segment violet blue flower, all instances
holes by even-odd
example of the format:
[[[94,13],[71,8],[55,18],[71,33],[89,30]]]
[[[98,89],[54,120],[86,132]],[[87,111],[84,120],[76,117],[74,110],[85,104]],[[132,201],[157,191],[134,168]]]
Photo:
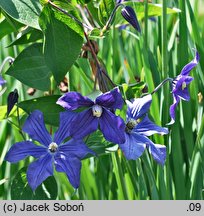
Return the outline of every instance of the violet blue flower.
[[[30,164],[27,170],[27,179],[29,184],[33,191],[48,177],[53,175],[53,162],[55,166],[57,172],[65,172],[70,182],[74,188],[78,188],[80,181],[81,159],[85,157],[88,153],[93,154],[95,153],[85,145],[82,140],[76,140],[72,139],[64,143],[63,142],[68,136],[67,130],[67,126],[73,117],[74,114],[70,112],[60,113],[60,124],[59,128],[56,132],[53,139],[46,129],[42,112],[35,110],[28,118],[24,124],[23,131],[29,134],[32,139],[40,143],[42,145],[36,145],[31,141],[27,141],[19,142],[13,145],[8,152],[5,159],[6,160],[12,163],[16,163],[30,155],[38,159]]]
[[[1,88],[0,92],[0,96],[6,91],[6,87],[3,86],[6,84],[6,81],[3,79],[1,75],[0,76],[0,88]]]
[[[78,112],[76,116],[72,122],[72,126],[70,129],[70,135],[74,138],[78,138],[76,139],[82,138],[87,135],[97,130],[99,125],[102,132],[104,136],[108,141],[116,143],[122,143],[125,141],[125,137],[124,132],[125,126],[124,122],[120,117],[115,115],[112,111],[116,109],[122,109],[123,104],[123,100],[118,88],[116,88],[111,91],[105,93],[98,96],[94,101],[84,96],[77,92],[71,92],[67,93],[60,98],[56,103],[68,110],[75,110],[83,107],[88,108],[81,112]]]
[[[0,86],[3,86],[6,82],[2,77],[1,75],[0,77]]]
[[[151,104],[152,100],[151,93],[141,98],[137,98],[132,102],[126,100],[127,106],[127,116],[125,133],[126,139],[125,143],[118,145],[124,153],[125,157],[129,160],[133,159],[134,160],[140,157],[143,153],[146,147],[149,151],[152,156],[153,156],[154,160],[160,164],[164,165],[166,157],[166,146],[158,144],[154,144],[147,136],[150,136],[154,134],[159,134],[163,135],[168,133],[168,129],[159,126],[153,123],[148,117],[147,113]]]
[[[198,52],[196,51],[194,59],[189,63],[186,65],[185,65],[180,74],[173,79],[172,83],[172,87],[173,103],[170,107],[170,115],[171,119],[170,123],[168,123],[169,125],[174,123],[175,121],[175,110],[177,106],[181,99],[189,102],[190,98],[189,92],[187,87],[193,79],[193,77],[189,76],[190,71],[198,64],[200,58]]]

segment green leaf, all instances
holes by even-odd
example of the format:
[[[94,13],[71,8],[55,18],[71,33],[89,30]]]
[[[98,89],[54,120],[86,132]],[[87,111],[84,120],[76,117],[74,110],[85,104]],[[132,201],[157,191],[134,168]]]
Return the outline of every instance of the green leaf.
[[[89,38],[94,40],[95,39],[99,39],[104,38],[104,35],[102,35],[101,30],[97,28],[95,28],[89,32]]]
[[[144,3],[140,2],[136,2],[132,3],[130,2],[128,2],[124,4],[126,4],[132,6],[135,10],[137,17],[139,20],[143,19],[145,15],[145,7]],[[156,4],[148,3],[148,15],[149,17],[156,16],[161,16],[162,14],[162,5],[160,4]],[[179,9],[175,8],[167,8],[167,14],[170,14],[182,12]]]
[[[35,110],[39,110],[43,112],[44,116],[44,119],[47,124],[52,124],[50,125],[58,126],[59,124],[59,113],[65,110],[60,106],[56,104],[56,102],[60,96],[56,95],[52,95],[54,96],[48,96],[36,98],[31,100],[27,100],[20,103],[19,102],[19,107],[21,108],[29,114],[30,113]]]
[[[45,7],[40,17],[40,25],[44,32],[45,36],[44,53],[46,62],[48,66],[51,70],[54,76],[55,80],[59,83],[64,77],[68,71],[75,62],[79,55],[82,45],[83,41],[82,34],[82,28],[71,19],[63,14],[56,11],[54,12],[47,7]]]
[[[125,95],[125,97],[129,100],[135,98],[136,98],[141,95],[141,93],[145,86],[145,83],[143,82],[137,82],[139,83],[131,84],[129,85],[125,83],[123,84],[122,85],[122,90]]]
[[[6,119],[7,117],[7,107],[5,104],[4,106],[0,106],[0,121]],[[17,117],[17,108],[15,105],[9,115],[9,117]],[[25,112],[21,109],[19,109],[19,115],[23,115],[24,113]]]
[[[115,1],[113,0],[101,0],[99,5],[99,9],[98,14],[99,12],[99,18],[102,24],[103,23],[105,25],[109,18],[115,6]]]
[[[27,28],[21,32],[19,37],[13,41],[8,46],[8,47],[16,45],[26,44],[38,41],[38,40],[43,38],[43,36],[42,31],[35,29],[31,28]]]
[[[39,2],[39,0],[0,0],[0,7],[8,14],[12,17],[19,22],[32,27],[35,28],[39,29],[38,20],[38,18],[42,8]]]
[[[29,185],[26,177],[26,173],[27,167],[23,167],[17,174],[13,180],[12,182],[11,189],[11,199],[14,200],[53,200],[57,198],[58,190],[56,181],[53,175],[49,177],[33,192]]]
[[[18,28],[19,29],[21,26],[21,24],[15,21],[15,27],[9,23],[10,22],[6,19],[5,18],[2,22],[1,20],[0,26],[0,30],[1,28],[0,33],[0,38],[1,40],[4,36],[9,34],[13,32],[16,32]]]
[[[34,44],[28,47],[20,53],[6,73],[9,75],[14,77],[23,83],[31,87],[44,91],[49,90],[50,86],[50,73],[51,75],[49,68],[46,66],[43,54],[42,53],[42,44],[38,43],[40,44]]]
[[[108,142],[103,136],[103,135],[98,129],[97,131],[89,135],[85,141],[88,147],[94,151],[97,155],[98,156],[114,151],[115,151],[119,148],[118,147],[116,144]],[[91,154],[90,156],[92,156]]]

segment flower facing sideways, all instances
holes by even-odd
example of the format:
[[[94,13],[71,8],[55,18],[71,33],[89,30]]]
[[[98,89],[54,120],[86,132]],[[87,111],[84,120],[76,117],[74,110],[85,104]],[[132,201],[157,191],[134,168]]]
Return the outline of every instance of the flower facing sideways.
[[[53,164],[55,165],[56,171],[61,172],[65,172],[70,182],[74,188],[78,188],[80,181],[81,160],[88,154],[93,154],[95,153],[85,145],[82,140],[76,140],[72,139],[64,143],[63,142],[68,136],[67,129],[67,125],[73,117],[73,113],[60,113],[60,124],[59,128],[54,135],[53,139],[46,129],[42,112],[35,110],[28,118],[24,124],[23,131],[29,134],[30,138],[40,143],[42,145],[37,145],[30,141],[19,142],[13,145],[10,149],[6,156],[5,160],[6,160],[12,163],[15,163],[29,156],[34,156],[32,157],[38,158],[28,166],[27,173],[27,179],[29,184],[33,191],[48,177],[53,175]]]
[[[175,121],[175,110],[177,106],[181,99],[189,102],[190,98],[189,92],[187,87],[193,79],[193,77],[189,76],[190,71],[198,64],[200,58],[198,53],[196,50],[196,54],[195,57],[191,62],[186,65],[185,65],[180,74],[173,79],[172,83],[172,87],[173,103],[170,107],[170,114],[171,120],[169,124],[173,124]]]
[[[0,92],[0,96],[5,92],[6,88],[6,87],[3,86],[7,83],[6,82],[2,77],[0,74],[0,90],[1,88]]]
[[[108,141],[116,143],[123,143],[125,140],[124,130],[125,126],[124,121],[120,117],[115,115],[113,112],[116,109],[122,109],[123,103],[123,99],[117,87],[111,91],[100,95],[94,100],[94,101],[84,96],[77,92],[71,92],[67,93],[60,98],[56,103],[68,110],[75,110],[79,108],[85,107],[86,109],[84,111],[77,113],[71,124],[73,125],[70,129],[70,135],[74,138],[82,138],[87,135],[97,130],[98,126],[99,125],[102,132],[104,136]]]
[[[0,86],[3,86],[6,82],[0,75]]]
[[[152,100],[151,93],[141,98],[136,98],[133,102],[127,101],[127,116],[125,133],[126,139],[125,143],[119,145],[123,152],[125,156],[128,160],[132,159],[134,160],[140,157],[143,153],[146,147],[149,151],[149,152],[158,163],[164,165],[165,160],[166,156],[166,147],[163,145],[155,144],[146,136],[150,136],[154,134],[167,134],[169,129],[158,126],[154,124],[148,117],[147,113],[151,104]]]

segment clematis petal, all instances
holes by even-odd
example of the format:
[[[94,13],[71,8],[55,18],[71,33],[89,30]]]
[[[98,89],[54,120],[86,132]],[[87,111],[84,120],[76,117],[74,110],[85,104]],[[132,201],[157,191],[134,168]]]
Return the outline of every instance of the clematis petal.
[[[161,127],[155,124],[151,121],[150,120],[148,117],[149,116],[145,116],[143,120],[139,123],[138,124],[133,130],[135,132],[137,132],[141,134],[142,135],[146,136],[150,136],[154,134],[162,134],[160,135],[168,134],[168,129],[163,127]]]
[[[176,80],[176,85],[173,90],[172,92],[178,91],[176,90],[178,89],[182,90],[185,89],[188,84],[190,84],[194,78],[190,76],[184,76],[181,75],[177,76],[175,80]],[[185,86],[182,85],[185,84]]]
[[[146,139],[145,137],[140,135],[136,133],[129,133],[131,134],[125,133],[125,137],[126,139],[125,143],[121,144],[119,144],[119,146],[123,152],[125,156],[128,160],[135,160],[139,158],[143,153],[146,147]]]
[[[113,142],[119,144],[121,144],[125,142],[125,126],[124,122],[120,117],[113,114],[113,113],[106,109],[103,109],[103,112],[100,118],[99,117],[99,122],[100,128],[104,136],[108,141]]]
[[[177,106],[180,101],[180,98],[176,95],[173,94],[173,103],[170,107],[170,111],[169,109],[170,113],[171,121],[166,125],[169,125],[174,124],[175,120],[175,110]]]
[[[81,165],[81,161],[75,156],[71,155],[57,154],[57,155],[55,158],[55,166],[57,171],[60,172],[65,172],[71,184],[74,188],[78,188],[80,184],[80,177]]]
[[[75,116],[76,118],[77,113],[70,111],[64,111],[66,112],[61,112],[60,115],[60,123],[59,127],[54,136],[54,142],[58,144],[61,144],[64,140],[70,136],[70,128],[72,125],[71,123],[74,118]]]
[[[48,152],[46,155],[42,157],[30,164],[27,170],[27,177],[28,183],[32,189],[33,191],[48,177],[53,175],[52,154],[51,156]]]
[[[51,137],[46,128],[44,122],[43,114],[41,111],[37,110],[36,110],[32,112],[27,119],[23,127],[23,131],[29,134],[29,135],[32,139],[37,141],[46,146],[48,146],[52,141]]]
[[[29,141],[22,141],[24,142],[19,142],[14,144],[10,149],[6,155],[5,160],[11,162],[11,163],[15,163],[27,157],[28,156],[32,156],[38,158],[47,153],[47,149],[44,147],[38,146]]]
[[[59,146],[59,151],[65,153],[63,154],[68,155],[70,154],[76,156],[78,158],[83,159],[87,154],[91,154],[95,155],[95,153],[90,149],[89,149],[83,141],[84,140],[78,140],[72,139],[70,140],[64,144]]]
[[[144,97],[135,99],[132,103],[128,101],[126,101],[128,107],[127,110],[127,120],[131,118],[133,119],[137,119],[141,117],[146,113],[147,113],[150,107],[152,101],[152,97],[151,94],[149,94],[145,96]]]
[[[194,58],[191,62],[184,66],[184,67],[181,72],[181,75],[185,75],[185,76],[189,74],[192,69],[196,66],[197,66],[198,63],[200,59],[200,57],[197,51],[195,53],[195,57]]]
[[[182,99],[186,101],[189,101],[190,100],[190,96],[189,92],[187,88],[186,88],[182,90],[178,90],[173,93],[175,94]]]
[[[123,99],[121,94],[118,88],[114,88],[113,90],[105,93],[101,95],[96,98],[96,104],[97,104],[104,107],[111,109],[122,109],[123,105]]]
[[[152,144],[148,145],[148,148],[150,153],[156,162],[162,165],[164,165],[166,158],[166,146],[158,144],[150,143]]]
[[[3,86],[6,82],[0,75],[0,86]]]
[[[89,107],[93,105],[95,103],[92,100],[85,96],[82,96],[80,93],[76,92],[68,92],[58,99],[57,104],[61,105],[63,107],[68,110],[75,110],[81,107]]]
[[[83,111],[77,114],[73,121],[72,122],[72,126],[70,129],[70,136],[76,139],[80,139],[85,137],[87,135],[97,130],[98,126],[98,118],[93,116],[92,110],[90,109]]]

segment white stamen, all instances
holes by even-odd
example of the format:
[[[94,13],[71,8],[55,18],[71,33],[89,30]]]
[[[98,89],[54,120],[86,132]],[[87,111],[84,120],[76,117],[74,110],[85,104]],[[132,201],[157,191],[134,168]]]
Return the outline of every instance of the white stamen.
[[[92,110],[93,116],[100,117],[101,116],[103,111],[101,106],[97,105],[94,105],[92,108]]]
[[[58,146],[55,142],[51,142],[53,143],[50,143],[48,148],[50,152],[55,153],[53,152],[57,152],[56,151],[58,147]]]

